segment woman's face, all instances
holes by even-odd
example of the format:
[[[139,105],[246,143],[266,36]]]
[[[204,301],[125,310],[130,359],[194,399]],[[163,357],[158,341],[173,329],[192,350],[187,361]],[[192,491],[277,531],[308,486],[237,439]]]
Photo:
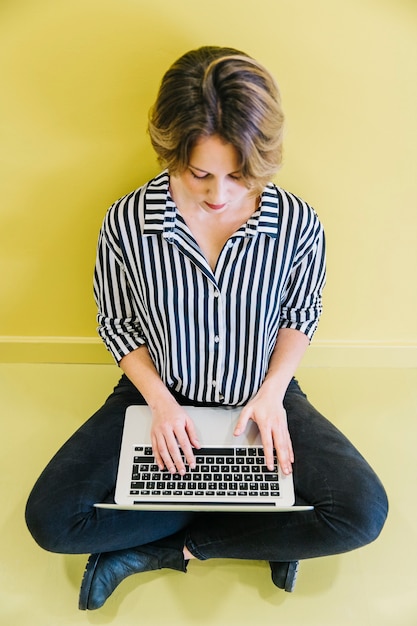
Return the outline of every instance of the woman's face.
[[[186,170],[172,177],[174,199],[178,204],[186,202],[188,207],[196,208],[213,215],[241,209],[246,210],[249,204],[254,202],[241,174],[238,153],[232,144],[224,142],[220,137],[214,135],[199,139],[191,152],[188,166]]]

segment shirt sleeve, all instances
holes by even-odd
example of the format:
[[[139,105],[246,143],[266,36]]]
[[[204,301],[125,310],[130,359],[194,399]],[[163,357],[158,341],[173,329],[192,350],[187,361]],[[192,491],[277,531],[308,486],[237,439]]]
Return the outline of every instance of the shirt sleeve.
[[[127,354],[146,343],[139,319],[135,313],[123,263],[122,253],[110,224],[109,212],[104,221],[99,237],[94,275],[94,295],[98,310],[98,332],[104,343],[117,363]]]
[[[306,335],[311,340],[317,328],[322,311],[322,292],[326,279],[325,235],[322,226],[314,213],[313,225],[310,231],[310,235],[301,245],[282,296],[281,305],[280,328],[290,328],[298,330]]]

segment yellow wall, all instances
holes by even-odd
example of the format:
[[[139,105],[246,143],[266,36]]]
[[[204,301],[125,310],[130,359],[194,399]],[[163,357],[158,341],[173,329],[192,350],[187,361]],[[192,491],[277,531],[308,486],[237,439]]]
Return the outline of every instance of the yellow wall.
[[[154,99],[161,75],[173,60],[188,49],[205,44],[231,45],[246,50],[273,70],[281,86],[287,118],[285,164],[277,182],[313,203],[326,227],[329,253],[329,275],[323,319],[316,340],[331,343],[417,346],[416,311],[417,189],[417,3],[412,0],[260,0],[248,3],[237,0],[175,0],[1,0],[0,5],[0,53],[3,61],[0,82],[1,155],[0,258],[0,348],[28,337],[41,343],[95,337],[95,312],[91,284],[97,232],[106,208],[117,198],[144,182],[158,170],[146,133],[147,112]]]

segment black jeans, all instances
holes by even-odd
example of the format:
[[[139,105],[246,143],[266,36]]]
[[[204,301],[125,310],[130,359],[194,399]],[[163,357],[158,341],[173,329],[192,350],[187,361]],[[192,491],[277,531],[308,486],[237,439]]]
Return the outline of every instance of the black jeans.
[[[297,504],[313,504],[315,510],[289,513],[224,513],[121,511],[94,508],[94,502],[112,502],[125,409],[129,404],[144,404],[143,398],[126,377],[122,376],[121,380],[102,408],[83,425],[56,454],[37,481],[28,500],[26,511],[27,526],[35,539],[44,549],[67,554],[105,552],[140,546],[179,533],[186,536],[186,545],[195,556],[201,559],[218,557],[278,561],[289,561],[342,553],[362,546],[376,539],[384,525],[388,508],[387,498],[381,482],[361,455],[339,430],[321,415],[308,401],[294,379],[290,384],[285,397],[285,406],[295,454],[294,473]]]

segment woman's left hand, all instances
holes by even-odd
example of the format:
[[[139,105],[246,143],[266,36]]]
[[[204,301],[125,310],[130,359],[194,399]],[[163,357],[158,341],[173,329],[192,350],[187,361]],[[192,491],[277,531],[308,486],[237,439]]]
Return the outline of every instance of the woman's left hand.
[[[267,467],[272,470],[274,466],[274,448],[276,451],[279,463],[284,474],[290,474],[292,471],[292,464],[294,461],[294,454],[290,434],[288,428],[286,412],[282,402],[277,401],[276,397],[271,397],[261,391],[243,408],[235,428],[234,435],[237,436],[243,433],[247,426],[248,421],[251,420],[256,423],[259,429],[265,456]]]

